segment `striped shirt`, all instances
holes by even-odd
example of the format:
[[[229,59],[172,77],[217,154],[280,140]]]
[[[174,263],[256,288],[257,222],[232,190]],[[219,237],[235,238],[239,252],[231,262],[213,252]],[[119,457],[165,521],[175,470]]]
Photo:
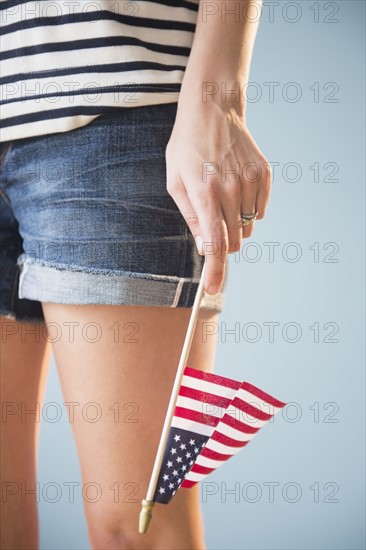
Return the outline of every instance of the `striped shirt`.
[[[0,0],[1,33],[0,76],[0,99],[1,119],[0,142],[59,132],[66,132],[89,123],[98,116],[117,108],[177,102],[184,73],[192,45],[197,17],[199,0],[157,0],[111,1],[68,0],[12,1]]]

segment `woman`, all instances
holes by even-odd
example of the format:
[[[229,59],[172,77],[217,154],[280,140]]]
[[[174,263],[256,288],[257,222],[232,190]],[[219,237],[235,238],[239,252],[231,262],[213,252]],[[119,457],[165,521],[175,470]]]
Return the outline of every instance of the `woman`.
[[[204,533],[197,488],[179,491],[169,506],[159,506],[146,536],[137,533],[140,502],[145,495],[193,302],[203,265],[206,260],[204,296],[188,364],[197,369],[213,371],[216,341],[203,342],[201,335],[204,322],[217,322],[222,307],[227,254],[241,249],[242,239],[252,236],[255,218],[263,219],[270,195],[270,168],[246,126],[245,88],[260,14],[260,2],[197,2],[160,0],[155,2],[74,3],[2,2],[3,29],[2,80],[3,88],[1,163],[2,314],[2,398],[6,406],[6,420],[2,424],[2,476],[10,488],[2,512],[4,548],[37,548],[38,541],[36,500],[21,498],[20,486],[35,487],[38,428],[37,414],[21,417],[21,405],[32,411],[41,405],[52,344],[80,460],[83,485],[93,484],[101,489],[97,500],[85,498],[84,505],[91,546],[96,549],[147,548],[204,548]],[[92,423],[83,413],[83,405],[93,403],[99,417]]]

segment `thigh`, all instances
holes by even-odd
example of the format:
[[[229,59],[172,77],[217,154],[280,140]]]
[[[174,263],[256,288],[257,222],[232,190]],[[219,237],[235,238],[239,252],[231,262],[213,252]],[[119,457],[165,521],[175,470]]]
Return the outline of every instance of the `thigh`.
[[[19,322],[0,316],[1,344],[0,360],[1,364],[1,401],[2,407],[1,430],[1,477],[2,493],[1,516],[1,548],[26,548],[35,547],[38,535],[36,501],[33,495],[25,496],[27,490],[34,490],[36,481],[37,449],[43,395],[50,357],[50,347],[43,336],[45,327],[43,323],[29,323]]]
[[[69,405],[70,417],[80,459],[83,485],[90,483],[90,499],[84,495],[84,504],[93,548],[169,548],[203,548],[203,529],[197,488],[179,490],[169,505],[156,505],[149,531],[146,535],[138,535],[138,520],[141,499],[145,497],[190,315],[192,310],[188,308],[66,305],[43,303],[43,309],[47,323],[57,323],[59,332],[53,347],[59,372],[65,401],[74,403],[73,411]],[[187,365],[212,372],[214,364],[216,340],[213,336],[207,341],[201,336],[205,322],[217,322],[217,312],[201,309]],[[74,324],[73,337],[66,328]],[[100,495],[95,502],[89,501],[97,495],[98,490]]]

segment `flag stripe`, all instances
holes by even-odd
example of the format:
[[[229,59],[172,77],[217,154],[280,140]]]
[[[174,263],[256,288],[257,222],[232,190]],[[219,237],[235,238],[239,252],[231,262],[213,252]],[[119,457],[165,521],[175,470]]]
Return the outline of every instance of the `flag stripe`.
[[[233,455],[229,454],[226,454],[220,453],[216,451],[211,448],[211,442],[209,441],[206,445],[202,452],[200,456],[204,456],[213,460],[220,461],[224,461],[228,459]]]
[[[223,423],[241,432],[249,434],[256,433],[259,429],[259,427],[254,427],[244,423],[239,420],[236,419],[238,418],[234,418],[229,414],[225,414],[222,418],[222,423]]]
[[[179,394],[187,397],[201,401],[202,405],[207,404],[215,405],[219,407],[223,407],[226,410],[230,403],[233,397],[226,398],[228,397],[219,396],[214,394],[199,390],[195,388],[184,386],[183,383],[180,389]],[[225,411],[223,411],[222,416]]]
[[[237,393],[235,397],[239,398],[243,401],[248,403],[260,410],[268,413],[273,416],[281,407],[274,406],[273,404],[266,401],[262,399],[248,391],[243,387],[247,383],[243,382],[242,386]]]
[[[202,391],[232,399],[236,393],[240,386],[237,388],[233,388],[225,386],[220,386],[212,381],[212,382],[205,380],[198,379],[190,376],[184,375],[182,379],[182,386],[189,387]]]
[[[230,426],[229,426],[222,422],[219,423],[215,431],[220,434],[226,437],[228,437],[238,442],[247,441],[251,440],[255,435],[255,433],[249,434],[235,429]]]
[[[217,468],[227,460],[228,459],[220,460],[214,460],[204,456],[202,452],[198,457],[195,463],[192,467],[192,471],[196,471],[196,465],[199,465],[207,468],[211,468],[215,469]],[[230,456],[226,457],[230,459]]]
[[[181,483],[181,487],[187,488],[191,488],[192,486],[196,485],[197,482],[189,480],[188,478],[185,478],[182,484]]]
[[[236,440],[216,431],[212,434],[211,438],[225,445],[232,447],[242,447],[243,445],[243,441]]]
[[[194,484],[200,481],[207,476],[205,475],[207,474],[203,474],[195,472],[190,471],[188,476],[187,476],[182,484],[182,486],[186,486],[184,484],[185,481],[189,481],[194,483]]]
[[[252,427],[256,429],[260,428],[265,425],[268,421],[270,419],[264,420],[260,419],[256,417],[249,415],[246,411],[245,413],[245,423],[248,427]],[[244,413],[242,410],[235,408],[231,409],[230,408],[230,413],[226,413],[223,417],[223,419],[229,417],[233,417],[237,419],[243,417]],[[241,422],[244,423],[243,419]]]
[[[247,382],[243,382],[242,384],[242,388],[247,391],[265,401],[270,404],[279,409],[283,408],[286,404],[286,403],[279,400],[275,398],[269,394],[265,392],[256,386]]]
[[[214,383],[217,385],[222,386],[236,390],[240,389],[241,383],[235,380],[215,374],[202,371],[187,366],[184,373],[191,377],[201,380]]]
[[[220,419],[216,417],[182,407],[176,406],[175,410],[174,415],[178,417],[188,419],[198,423],[216,427]]]
[[[214,426],[206,425],[188,419],[176,417],[173,417],[172,423],[172,427],[183,429],[189,431],[195,432],[200,435],[204,435],[210,437],[214,430]]]
[[[237,447],[231,447],[220,442],[212,439],[212,437],[211,436],[205,447],[205,450],[211,450],[224,455],[225,454],[231,456],[236,452],[237,452]]]
[[[269,414],[264,412],[250,404],[244,401],[236,396],[232,402],[231,405],[236,408],[245,413],[261,420],[266,421],[270,419],[272,415]]]
[[[196,462],[192,468],[193,469],[189,472],[191,473],[195,473],[207,475],[216,469],[215,467],[211,468],[205,467],[200,465]]]
[[[212,416],[217,417],[221,419],[225,413],[225,409],[220,407],[216,407],[202,402],[194,399],[192,399],[179,395],[177,401],[177,406],[189,409],[194,410],[201,413],[209,414]]]

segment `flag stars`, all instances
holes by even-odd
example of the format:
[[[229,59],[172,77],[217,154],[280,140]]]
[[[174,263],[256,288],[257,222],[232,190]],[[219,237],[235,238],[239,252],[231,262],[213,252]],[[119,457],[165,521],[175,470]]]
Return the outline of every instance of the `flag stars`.
[[[193,432],[187,434],[182,431],[176,430],[169,436],[169,442],[166,448],[166,456],[163,468],[159,475],[159,480],[156,493],[158,496],[157,501],[166,502],[173,497],[181,486],[206,444],[205,438],[200,435]]]

